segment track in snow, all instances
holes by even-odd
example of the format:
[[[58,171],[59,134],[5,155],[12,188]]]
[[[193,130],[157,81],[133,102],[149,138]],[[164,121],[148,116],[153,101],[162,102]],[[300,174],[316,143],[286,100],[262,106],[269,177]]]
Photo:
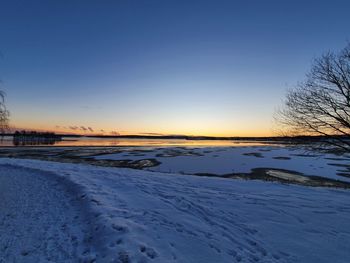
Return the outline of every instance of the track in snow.
[[[88,261],[89,257],[93,256],[89,223],[85,217],[84,207],[72,192],[73,188],[68,184],[54,174],[37,170],[21,168],[16,166],[2,165],[0,175],[0,262],[67,262]]]

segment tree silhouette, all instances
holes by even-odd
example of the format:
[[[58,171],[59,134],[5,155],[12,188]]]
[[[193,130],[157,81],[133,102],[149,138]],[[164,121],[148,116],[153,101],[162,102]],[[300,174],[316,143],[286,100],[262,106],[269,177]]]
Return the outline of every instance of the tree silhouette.
[[[1,91],[0,92],[0,133],[4,134],[9,127],[8,125],[9,119],[9,112],[6,107],[5,102],[5,92]]]
[[[310,71],[306,76],[306,80],[293,89],[288,92],[285,102],[284,107],[278,112],[277,117],[278,122],[287,128],[287,134],[298,135],[322,135],[326,137],[328,142],[339,148],[348,152],[350,151],[350,53],[350,43],[338,53],[328,52],[323,55],[314,61]]]

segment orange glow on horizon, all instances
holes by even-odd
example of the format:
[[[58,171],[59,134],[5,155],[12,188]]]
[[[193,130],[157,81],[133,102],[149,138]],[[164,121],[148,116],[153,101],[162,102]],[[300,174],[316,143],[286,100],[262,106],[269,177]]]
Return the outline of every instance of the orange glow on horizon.
[[[124,130],[119,130],[115,128],[107,127],[102,127],[96,128],[96,126],[80,126],[75,130],[72,129],[78,126],[61,126],[57,125],[55,126],[45,125],[37,123],[37,124],[24,123],[16,124],[18,123],[10,125],[12,131],[17,130],[25,130],[48,131],[52,132],[65,134],[88,135],[158,135],[175,135],[198,136],[226,137],[262,137],[277,136],[272,130],[268,128],[262,129],[228,130],[227,129],[220,131],[216,131],[213,129],[191,129],[187,128],[183,129],[157,129],[143,128],[130,130],[122,129]],[[92,131],[88,129],[91,127]]]

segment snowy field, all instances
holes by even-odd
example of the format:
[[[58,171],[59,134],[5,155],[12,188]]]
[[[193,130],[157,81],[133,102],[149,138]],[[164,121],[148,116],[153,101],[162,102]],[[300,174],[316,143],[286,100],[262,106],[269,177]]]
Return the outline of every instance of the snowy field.
[[[198,262],[278,262],[343,263],[350,262],[350,190],[308,187],[258,181],[251,181],[181,175],[116,168],[107,168],[78,164],[66,164],[51,162],[1,158],[0,167],[0,262],[95,262]]]

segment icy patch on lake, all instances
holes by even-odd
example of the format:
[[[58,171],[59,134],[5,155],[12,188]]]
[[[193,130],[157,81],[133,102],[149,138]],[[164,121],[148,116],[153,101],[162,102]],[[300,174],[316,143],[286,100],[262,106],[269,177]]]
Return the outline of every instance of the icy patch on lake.
[[[294,171],[310,176],[320,176],[328,178],[350,182],[350,177],[345,176],[350,173],[346,168],[350,168],[350,158],[347,156],[341,157],[331,154],[310,153],[300,148],[293,147],[259,146],[250,146],[246,147],[206,147],[196,148],[186,147],[158,148],[145,150],[132,148],[127,148],[118,153],[95,156],[95,159],[102,160],[131,160],[154,159],[158,160],[162,164],[147,169],[151,171],[188,174],[214,174],[221,175],[233,173],[249,173],[255,168],[268,168],[289,170]]]
[[[302,183],[304,183],[308,181],[308,178],[306,177],[295,174],[292,174],[287,172],[275,170],[268,170],[266,173],[271,176],[282,179],[287,180],[293,180]]]

